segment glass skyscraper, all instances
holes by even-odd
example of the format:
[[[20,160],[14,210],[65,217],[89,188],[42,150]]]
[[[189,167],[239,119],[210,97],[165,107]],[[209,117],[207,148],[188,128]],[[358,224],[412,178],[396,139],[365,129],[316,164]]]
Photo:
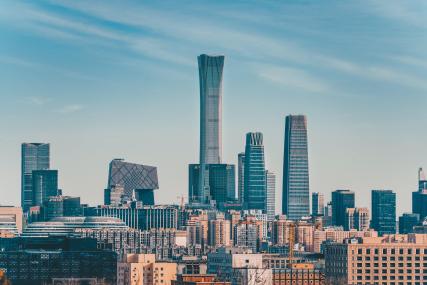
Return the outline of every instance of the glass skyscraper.
[[[266,211],[267,217],[269,221],[273,221],[275,217],[275,200],[276,180],[276,176],[274,172],[267,170],[266,171]]]
[[[244,166],[245,158],[245,154],[244,152],[238,154],[238,201],[239,203],[243,203],[244,185]]]
[[[266,208],[266,184],[265,165],[264,154],[263,137],[262,133],[257,132],[255,133],[247,133],[246,136],[245,159],[244,167],[244,208],[249,210],[254,209],[258,209],[265,212]]]
[[[355,194],[353,191],[347,190],[337,190],[333,192],[332,193],[332,224],[338,226],[345,226],[345,222],[346,210],[349,208],[355,208]]]
[[[396,234],[396,194],[391,190],[372,190],[372,222],[371,227],[378,232],[379,235],[388,234]]]
[[[235,202],[235,166],[230,164],[207,164],[205,167],[205,173],[204,177],[207,181],[206,189],[210,189],[208,194],[209,200],[215,200],[217,204],[227,202]],[[199,188],[199,182],[200,164],[189,164],[189,199],[190,203],[200,203],[200,196],[198,192]]]
[[[23,211],[27,211],[30,207],[34,205],[33,186],[33,179],[32,175],[34,170],[45,170],[50,168],[50,145],[47,143],[23,143],[21,146],[21,206],[23,209]]]
[[[47,201],[50,196],[58,196],[58,170],[36,170],[32,172],[33,184],[33,206],[43,206],[43,203]]]
[[[199,74],[200,96],[200,160],[201,170],[205,169],[205,164],[220,164],[222,161],[221,157],[222,155],[222,84],[224,60],[224,56],[212,56],[203,54],[198,57]],[[205,178],[205,171],[201,171],[199,178],[199,185],[200,189],[199,194],[202,197],[200,202],[205,203],[209,202],[209,195],[208,182]]]
[[[283,188],[282,213],[286,215],[288,219],[294,220],[298,220],[305,216],[309,216],[310,212],[309,195],[309,179],[308,156],[307,127],[306,117],[303,115],[289,115],[286,117],[285,130],[284,159],[283,168]]]

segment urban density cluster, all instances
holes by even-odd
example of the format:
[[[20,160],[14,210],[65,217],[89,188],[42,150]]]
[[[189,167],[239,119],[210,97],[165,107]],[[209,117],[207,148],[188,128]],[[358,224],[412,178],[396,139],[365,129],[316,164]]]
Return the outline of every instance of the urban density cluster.
[[[122,159],[113,159],[110,163],[103,205],[93,206],[81,204],[80,197],[72,197],[58,187],[58,170],[50,169],[50,143],[22,143],[21,207],[0,206],[0,279],[6,284],[171,284],[179,285],[208,284],[261,284],[274,285],[304,284],[427,285],[427,181],[421,168],[419,172],[419,188],[412,193],[412,212],[396,217],[396,193],[388,189],[372,189],[371,208],[357,206],[355,192],[345,189],[333,190],[331,202],[325,201],[324,193],[312,192],[310,208],[307,120],[304,115],[286,115],[283,163],[282,206],[280,211],[275,210],[276,174],[265,166],[263,134],[259,132],[246,133],[246,144],[240,153],[236,154],[237,166],[222,161],[222,91],[224,56],[212,56],[203,54],[198,57],[200,93],[200,162],[188,165],[188,201],[182,196],[180,205],[159,205],[155,203],[155,194],[159,186],[156,167],[128,162]]]

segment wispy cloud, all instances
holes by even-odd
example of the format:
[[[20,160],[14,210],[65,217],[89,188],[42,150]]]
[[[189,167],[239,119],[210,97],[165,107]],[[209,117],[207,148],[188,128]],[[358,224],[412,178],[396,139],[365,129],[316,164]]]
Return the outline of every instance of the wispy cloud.
[[[83,110],[85,107],[84,105],[76,104],[72,104],[64,106],[63,107],[55,111],[56,112],[62,114],[69,114],[78,112]]]

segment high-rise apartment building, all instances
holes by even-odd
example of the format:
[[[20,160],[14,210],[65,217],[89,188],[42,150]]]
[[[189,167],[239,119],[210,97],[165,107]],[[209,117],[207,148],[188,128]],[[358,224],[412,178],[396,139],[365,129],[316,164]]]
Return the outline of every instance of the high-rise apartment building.
[[[33,193],[33,183],[32,172],[35,170],[45,170],[50,168],[50,145],[47,143],[23,143],[21,146],[21,206],[25,212],[34,204]]]
[[[274,172],[267,170],[266,171],[266,212],[268,220],[270,221],[274,220],[275,216],[275,200],[276,180],[276,176]]]
[[[231,245],[231,231],[230,220],[226,220],[223,215],[214,219],[209,221],[208,240],[209,245],[214,247],[229,246]]]
[[[282,209],[282,213],[287,215],[287,218],[293,220],[298,220],[305,216],[309,216],[310,212],[309,197],[309,177],[308,154],[307,129],[307,121],[305,115],[289,115],[286,117],[285,132],[284,154],[283,171],[283,186]]]
[[[247,133],[246,136],[245,159],[244,182],[244,207],[247,209],[259,209],[265,211],[266,207],[266,182],[265,167],[264,152],[263,137],[262,133],[257,132],[255,133]]]
[[[238,154],[238,201],[239,203],[243,203],[244,199],[244,173],[245,153],[243,152]]]
[[[321,193],[317,192],[313,192],[312,195],[312,215],[315,216],[324,216],[324,195]]]
[[[333,192],[332,193],[332,224],[338,226],[345,226],[345,222],[346,210],[349,208],[354,208],[355,206],[355,193],[349,190],[337,190]]]
[[[377,231],[379,235],[388,234],[396,234],[396,194],[391,190],[372,190],[372,222],[371,227]]]
[[[53,196],[58,196],[58,170],[35,170],[32,172],[33,186],[32,184],[33,198],[33,206],[42,206],[44,202],[48,200],[48,197]]]
[[[200,163],[202,170],[206,164],[220,164],[222,160],[222,86],[224,59],[224,55],[214,56],[203,54],[198,57],[199,74],[200,96]],[[199,183],[201,199],[203,203],[209,201],[209,188],[204,178],[205,174],[203,170],[199,176],[200,183]]]

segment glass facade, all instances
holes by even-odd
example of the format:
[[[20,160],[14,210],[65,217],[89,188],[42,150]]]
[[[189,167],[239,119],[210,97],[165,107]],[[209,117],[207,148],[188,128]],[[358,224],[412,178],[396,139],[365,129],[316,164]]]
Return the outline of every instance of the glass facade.
[[[305,115],[290,115],[286,117],[285,130],[284,158],[283,171],[283,190],[282,213],[286,215],[288,219],[294,220],[298,220],[305,216],[309,216],[310,212],[309,197],[309,179],[308,156],[307,129],[307,123]]]
[[[156,167],[132,163],[126,162],[121,159],[115,159],[110,162],[109,168],[108,187],[110,188],[114,186],[119,185],[124,187],[124,195],[128,197],[132,197],[134,189],[149,189],[153,190],[159,188],[157,173],[157,169]]]
[[[33,194],[33,206],[42,206],[44,202],[46,202],[50,196],[58,196],[58,170],[36,170],[32,172],[33,186],[32,185]]]
[[[266,173],[266,196],[267,194],[266,201],[267,199],[266,206],[266,212],[268,220],[270,221],[274,220],[275,216],[275,199],[276,179],[276,174],[271,171],[267,170]]]
[[[379,235],[388,234],[396,234],[396,194],[391,190],[372,190],[372,228],[376,230]]]
[[[337,190],[333,192],[332,193],[332,224],[338,226],[345,226],[345,220],[346,212],[348,208],[355,208],[355,193],[349,190]]]
[[[205,170],[204,177],[207,181],[206,189],[209,189],[208,200],[213,200],[217,203],[230,202],[234,202],[236,198],[235,197],[235,166],[228,164],[207,164],[204,168]],[[189,164],[189,199],[190,203],[203,203],[204,201],[199,191],[200,164]]]
[[[21,206],[26,212],[30,207],[34,205],[33,190],[33,183],[32,172],[35,170],[45,170],[50,168],[50,145],[46,143],[23,143],[21,146]]]
[[[211,56],[204,54],[198,56],[199,75],[200,95],[200,163],[202,170],[208,164],[220,164],[222,161],[221,157],[222,155],[222,84],[224,60],[224,56]],[[209,203],[209,198],[210,191],[208,185],[209,181],[205,176],[206,172],[202,171],[199,176],[199,189],[198,193],[201,198],[201,203]]]
[[[262,133],[256,132],[258,133],[247,133],[246,136],[245,161],[244,166],[245,166],[244,173],[244,205],[245,209],[257,209],[265,211],[266,209],[266,184],[265,165],[264,154],[263,137]]]
[[[244,185],[244,167],[245,157],[245,153],[239,153],[238,156],[238,201],[239,203],[243,203]]]

